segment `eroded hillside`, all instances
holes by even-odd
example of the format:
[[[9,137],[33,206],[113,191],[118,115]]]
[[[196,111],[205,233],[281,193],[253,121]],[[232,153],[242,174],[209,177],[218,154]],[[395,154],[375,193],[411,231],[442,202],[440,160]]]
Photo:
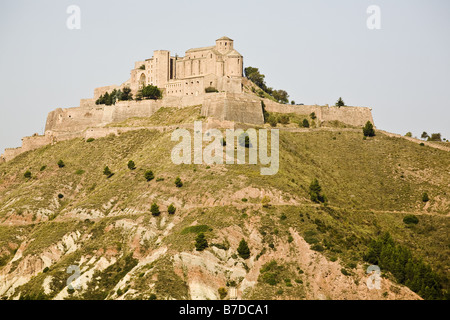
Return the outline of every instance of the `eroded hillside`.
[[[169,132],[138,130],[94,140],[74,139],[22,154],[12,161],[0,165],[0,296],[4,298],[92,299],[212,299],[226,298],[259,299],[415,299],[421,298],[399,282],[389,271],[384,269],[381,290],[369,290],[366,284],[368,264],[364,260],[370,241],[387,232],[400,244],[431,266],[440,277],[443,288],[448,288],[450,187],[450,156],[448,152],[380,134],[364,141],[360,130],[333,130],[280,131],[280,171],[274,176],[260,176],[259,165],[173,165],[169,154],[176,143],[171,141]],[[309,185],[316,177],[328,199],[327,205],[313,203],[309,198]],[[81,290],[67,290],[68,266],[80,267]],[[201,252],[195,250],[195,237],[203,231],[210,246]],[[245,260],[236,253],[240,240],[245,238],[250,249],[250,258]],[[419,224],[404,224],[403,219],[408,213],[418,217]],[[161,214],[155,218],[150,212],[151,203],[158,203]],[[148,182],[143,175],[148,169],[153,171],[155,178]],[[107,165],[114,174],[108,178],[102,171]],[[177,208],[175,214],[168,214],[167,209],[171,203]],[[182,188],[175,187],[175,177],[181,177]],[[266,195],[271,201],[263,208],[261,201]],[[424,191],[430,196],[430,202],[421,201]],[[126,167],[129,160],[135,161],[136,169]],[[66,166],[60,168],[57,163],[61,159]],[[28,169],[32,178],[23,177]]]

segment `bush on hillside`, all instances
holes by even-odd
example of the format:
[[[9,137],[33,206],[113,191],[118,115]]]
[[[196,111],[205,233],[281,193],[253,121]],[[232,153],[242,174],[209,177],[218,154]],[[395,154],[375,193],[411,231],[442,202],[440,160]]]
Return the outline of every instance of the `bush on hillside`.
[[[367,122],[363,128],[363,133],[365,137],[371,137],[375,136],[375,132],[373,126],[373,124],[369,121],[367,121]]]
[[[208,247],[208,243],[205,236],[203,232],[200,232],[197,236],[195,242],[196,240],[195,246],[197,251],[202,251]]]
[[[155,217],[160,215],[160,213],[159,206],[155,203],[154,203],[151,205],[151,209],[150,210],[153,216],[155,216]]]

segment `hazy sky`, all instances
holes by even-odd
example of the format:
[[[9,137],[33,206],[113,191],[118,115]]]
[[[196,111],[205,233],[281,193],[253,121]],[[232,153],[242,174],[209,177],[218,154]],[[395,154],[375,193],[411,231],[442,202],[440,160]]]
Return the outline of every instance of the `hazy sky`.
[[[153,50],[165,49],[182,56],[188,48],[214,45],[215,39],[225,35],[235,40],[235,47],[244,57],[244,65],[258,67],[266,76],[266,83],[273,88],[286,90],[297,103],[312,104],[333,104],[341,95],[347,105],[372,107],[375,124],[378,128],[402,134],[411,131],[419,137],[423,130],[429,133],[438,132],[450,140],[450,0],[356,0],[264,1],[258,0],[190,1],[80,1],[74,0],[24,1],[16,0],[0,2],[0,154],[7,147],[20,147],[21,137],[43,132],[47,113],[58,107],[76,107],[80,98],[91,98],[95,87],[121,83],[128,80],[135,61],[152,57]],[[81,10],[81,30],[69,30],[66,26],[67,15],[66,10],[69,5],[78,5]],[[378,5],[381,10],[381,30],[368,30],[366,23],[369,14],[365,11],[370,5]]]

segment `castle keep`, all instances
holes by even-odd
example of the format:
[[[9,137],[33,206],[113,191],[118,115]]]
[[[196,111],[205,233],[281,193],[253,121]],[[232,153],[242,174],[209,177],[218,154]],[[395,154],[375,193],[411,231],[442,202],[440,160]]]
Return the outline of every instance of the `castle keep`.
[[[241,93],[243,90],[242,84],[243,70],[243,56],[234,49],[234,41],[226,36],[216,40],[215,46],[204,47],[186,50],[185,57],[171,56],[170,51],[164,50],[155,50],[152,58],[135,62],[135,67],[131,72],[131,78],[120,86],[110,86],[99,88],[94,92],[94,99],[97,99],[102,94],[115,88],[129,87],[135,94],[142,86],[151,85],[156,86],[163,91],[164,96],[197,96],[203,94],[206,88],[213,88],[219,91],[235,93]]]
[[[87,138],[91,137],[98,138],[109,134],[138,129],[139,128],[115,128],[110,124],[136,117],[149,117],[162,107],[180,108],[201,105],[201,115],[215,121],[216,125],[235,123],[244,123],[254,125],[264,125],[262,102],[268,112],[307,114],[316,113],[318,124],[336,120],[354,126],[362,126],[368,121],[373,122],[371,108],[353,107],[336,107],[280,104],[272,100],[260,97],[254,93],[255,85],[243,76],[243,56],[234,49],[234,41],[227,37],[218,38],[214,46],[186,50],[185,57],[172,56],[168,50],[155,50],[152,58],[135,62],[129,79],[120,85],[113,85],[95,88],[94,97],[89,99],[81,99],[79,107],[67,108],[58,108],[50,112],[47,117],[44,136],[36,134],[22,139],[22,146],[17,148],[8,148],[0,157],[0,161],[9,161],[21,153],[64,140],[80,137]],[[161,100],[119,101],[112,105],[97,105],[96,100],[105,93],[129,87],[135,97],[138,90],[147,85],[155,85],[164,93]]]

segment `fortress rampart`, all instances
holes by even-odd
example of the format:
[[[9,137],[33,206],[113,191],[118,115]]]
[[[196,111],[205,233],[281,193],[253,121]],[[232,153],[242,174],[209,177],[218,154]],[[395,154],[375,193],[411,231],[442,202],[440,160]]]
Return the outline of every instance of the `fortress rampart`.
[[[222,37],[212,46],[187,50],[184,57],[172,57],[168,50],[155,50],[152,58],[136,62],[130,74],[130,79],[119,86],[113,85],[95,88],[93,99],[81,99],[79,107],[69,108],[57,108],[48,114],[44,135],[35,134],[30,137],[22,138],[22,147],[6,149],[0,157],[0,161],[9,161],[21,153],[61,141],[79,137],[90,138],[99,138],[109,134],[139,129],[140,128],[113,128],[107,125],[135,117],[149,117],[162,107],[180,108],[202,104],[201,115],[207,117],[211,124],[228,125],[235,122],[257,125],[264,125],[263,108],[263,101],[266,112],[293,113],[308,115],[315,111],[319,125],[323,122],[337,120],[353,126],[362,126],[368,121],[373,122],[371,108],[347,107],[332,107],[280,104],[269,99],[264,99],[243,89],[256,86],[243,76],[243,57],[234,48],[234,41],[227,37]],[[157,86],[163,93],[164,98],[159,100],[119,101],[112,105],[97,105],[96,100],[103,94],[128,87],[136,98],[136,92],[147,85]],[[171,126],[158,128],[165,130]],[[209,94],[205,91],[217,91]]]
[[[313,105],[292,105],[280,104],[268,99],[262,99],[265,105],[265,110],[269,112],[288,113],[293,113],[305,115],[309,115],[313,112],[315,113],[320,124],[327,121],[339,121],[346,124],[354,126],[364,126],[367,121],[369,121],[373,124],[374,122],[372,117],[371,108],[365,107],[338,107],[332,106],[332,107]]]

